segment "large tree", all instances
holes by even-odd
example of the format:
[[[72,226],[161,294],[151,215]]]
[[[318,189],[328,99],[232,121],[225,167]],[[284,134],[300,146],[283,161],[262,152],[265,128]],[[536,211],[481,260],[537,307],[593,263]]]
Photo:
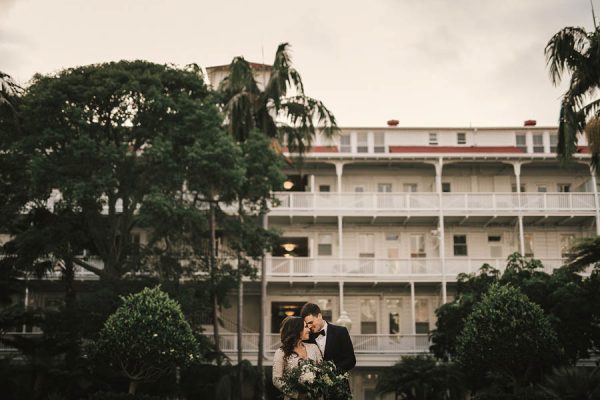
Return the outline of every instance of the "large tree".
[[[114,279],[138,267],[139,258],[131,256],[137,251],[131,232],[138,226],[139,215],[146,201],[156,194],[174,196],[182,191],[190,159],[186,157],[206,134],[220,129],[221,120],[197,67],[178,68],[141,61],[123,61],[68,69],[51,76],[35,76],[23,99],[23,132],[18,148],[25,154],[31,177],[23,189],[28,192],[29,207],[45,207],[52,194],[55,206],[79,212],[83,219],[83,226],[93,245],[92,251],[102,259],[104,268],[98,268],[79,258],[74,258],[74,263],[105,278]]]
[[[545,52],[552,82],[556,85],[560,84],[565,74],[570,76],[569,86],[562,98],[559,121],[557,154],[564,160],[569,159],[577,150],[578,134],[585,132],[592,154],[592,165],[597,169],[600,161],[600,101],[595,97],[595,93],[600,87],[600,27],[595,26],[593,31],[589,32],[580,27],[566,27],[555,34],[546,45]]]

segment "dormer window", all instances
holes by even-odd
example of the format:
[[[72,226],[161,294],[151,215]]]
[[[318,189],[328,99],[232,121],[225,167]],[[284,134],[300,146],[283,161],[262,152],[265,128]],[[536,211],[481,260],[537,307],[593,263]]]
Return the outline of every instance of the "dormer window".
[[[366,132],[359,132],[357,135],[357,153],[368,153],[368,133]]]
[[[466,145],[466,133],[462,132],[458,132],[457,135],[457,145]]]
[[[522,151],[523,153],[527,153],[528,152],[526,140],[526,135],[524,134],[516,134],[516,147]]]
[[[379,133],[374,133],[374,153],[385,153],[385,135],[384,131]]]
[[[544,153],[544,144],[543,135],[541,134],[535,134],[537,135],[533,135],[532,140],[533,138],[533,152],[536,153]]]
[[[340,152],[343,153],[350,153],[351,151],[351,138],[349,134],[345,134],[340,136]]]
[[[438,137],[437,133],[429,133],[429,145],[438,145]]]

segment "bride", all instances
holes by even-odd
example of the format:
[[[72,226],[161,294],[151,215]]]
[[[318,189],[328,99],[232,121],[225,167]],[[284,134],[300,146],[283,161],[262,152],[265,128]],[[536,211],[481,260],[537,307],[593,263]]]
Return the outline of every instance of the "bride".
[[[320,350],[316,344],[306,343],[302,342],[309,339],[309,328],[305,325],[304,321],[301,317],[291,316],[283,320],[280,332],[282,345],[275,353],[273,363],[273,383],[275,387],[281,391],[283,383],[282,379],[285,372],[296,367],[301,359],[307,360],[308,359],[318,362],[322,362],[322,356]],[[285,393],[285,400],[294,399],[301,399],[302,395],[295,393]]]

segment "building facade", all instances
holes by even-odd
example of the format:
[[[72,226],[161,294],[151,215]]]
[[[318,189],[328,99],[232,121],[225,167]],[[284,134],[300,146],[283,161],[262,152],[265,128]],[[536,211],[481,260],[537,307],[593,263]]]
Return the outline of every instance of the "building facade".
[[[319,304],[329,321],[348,320],[358,362],[352,377],[355,399],[374,399],[376,381],[381,368],[392,365],[404,355],[428,352],[428,334],[435,326],[435,308],[453,299],[457,274],[477,271],[485,263],[502,270],[509,255],[516,252],[541,260],[547,271],[561,266],[574,239],[599,234],[600,213],[597,181],[591,170],[584,140],[572,163],[562,166],[556,158],[557,128],[530,126],[493,128],[344,128],[336,139],[319,137],[304,161],[301,173],[290,166],[284,191],[273,194],[277,200],[268,216],[268,225],[280,231],[281,241],[267,260],[266,315],[260,315],[260,284],[248,281],[244,286],[244,349],[247,358],[256,361],[259,321],[262,316],[267,328],[265,363],[269,363],[278,343],[279,324],[286,315],[297,315],[303,303],[309,301]],[[237,311],[233,300],[234,307],[223,311],[224,321],[233,329],[223,333],[222,346],[235,359],[235,318]]]

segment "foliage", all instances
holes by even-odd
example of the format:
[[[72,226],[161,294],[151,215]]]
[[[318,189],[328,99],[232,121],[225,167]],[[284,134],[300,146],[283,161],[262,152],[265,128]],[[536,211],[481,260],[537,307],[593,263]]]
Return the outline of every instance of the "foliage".
[[[337,130],[335,118],[329,109],[320,101],[306,96],[301,76],[292,65],[288,43],[283,43],[278,46],[273,63],[269,70],[269,77],[263,88],[257,81],[253,72],[253,67],[242,57],[235,57],[229,67],[229,74],[221,83],[219,90],[228,128],[233,137],[243,143],[255,128],[268,137],[280,140],[287,146],[290,152],[304,153],[310,145],[318,130],[331,137]]]
[[[457,295],[453,301],[443,305],[436,310],[437,319],[436,328],[431,334],[432,343],[431,350],[437,358],[447,360],[456,356],[456,340],[473,308],[493,284],[510,285],[520,289],[530,300],[542,307],[557,334],[563,352],[568,361],[572,363],[581,358],[587,357],[600,343],[600,330],[595,321],[600,320],[600,273],[594,272],[588,277],[582,277],[569,268],[561,268],[554,270],[552,274],[543,273],[543,267],[539,261],[526,259],[516,253],[508,257],[506,269],[502,274],[488,265],[483,266],[477,274],[460,274],[457,281]]]
[[[556,369],[545,378],[544,382],[540,385],[541,391],[547,395],[551,400],[592,400],[600,398],[600,368],[590,369],[591,368],[561,367]]]
[[[481,302],[474,306],[457,341],[456,361],[472,381],[480,381],[484,378],[493,375],[506,379],[516,387],[521,387],[533,380],[546,368],[556,364],[559,359],[560,351],[559,343],[548,318],[539,305],[532,302],[516,288],[509,285],[503,286],[495,283],[482,298]]]
[[[600,27],[595,26],[593,31],[588,32],[584,29],[579,27],[567,27],[562,29],[553,36],[546,46],[545,53],[552,83],[558,85],[566,74],[570,76],[569,88],[563,96],[562,100],[559,120],[557,153],[561,159],[568,160],[577,150],[578,133],[586,132],[588,141],[592,154],[592,164],[597,170],[600,159],[600,132],[597,118],[600,116],[600,100],[596,99],[586,103],[600,86]]]
[[[285,372],[282,378],[282,392],[288,394],[297,393],[302,394],[309,400],[316,400],[324,398],[335,400],[344,400],[352,398],[348,382],[348,373],[338,374],[334,363],[330,361],[324,361],[317,363],[311,360],[300,360],[297,366]]]
[[[182,190],[188,160],[184,157],[203,135],[219,129],[221,122],[218,111],[211,103],[209,93],[197,67],[178,68],[141,61],[122,61],[67,69],[50,76],[36,75],[22,98],[23,136],[14,145],[23,156],[30,176],[18,190],[27,194],[28,203],[44,208],[54,189],[54,207],[79,213],[83,221],[82,227],[93,244],[89,250],[99,255],[105,268],[99,269],[79,258],[73,260],[79,265],[105,278],[117,278],[140,266],[140,258],[135,256],[137,248],[132,239],[132,231],[138,227],[138,214],[147,200],[159,194],[174,197]]]
[[[462,399],[465,391],[462,374],[453,364],[439,364],[433,358],[425,356],[407,356],[393,366],[384,371],[377,384],[377,390],[381,393],[394,393],[402,399],[411,400],[443,400]]]
[[[600,263],[600,236],[594,236],[596,237],[582,238],[578,239],[569,251],[568,264],[567,264],[569,268],[577,272],[581,272],[588,267]]]
[[[135,393],[135,385],[139,382],[154,380],[177,367],[185,365],[198,358],[198,347],[189,325],[182,314],[180,306],[157,287],[152,289],[146,288],[140,292],[123,298],[123,304],[109,317],[100,333],[97,343],[97,353],[111,360],[113,366],[131,380],[130,393]]]

